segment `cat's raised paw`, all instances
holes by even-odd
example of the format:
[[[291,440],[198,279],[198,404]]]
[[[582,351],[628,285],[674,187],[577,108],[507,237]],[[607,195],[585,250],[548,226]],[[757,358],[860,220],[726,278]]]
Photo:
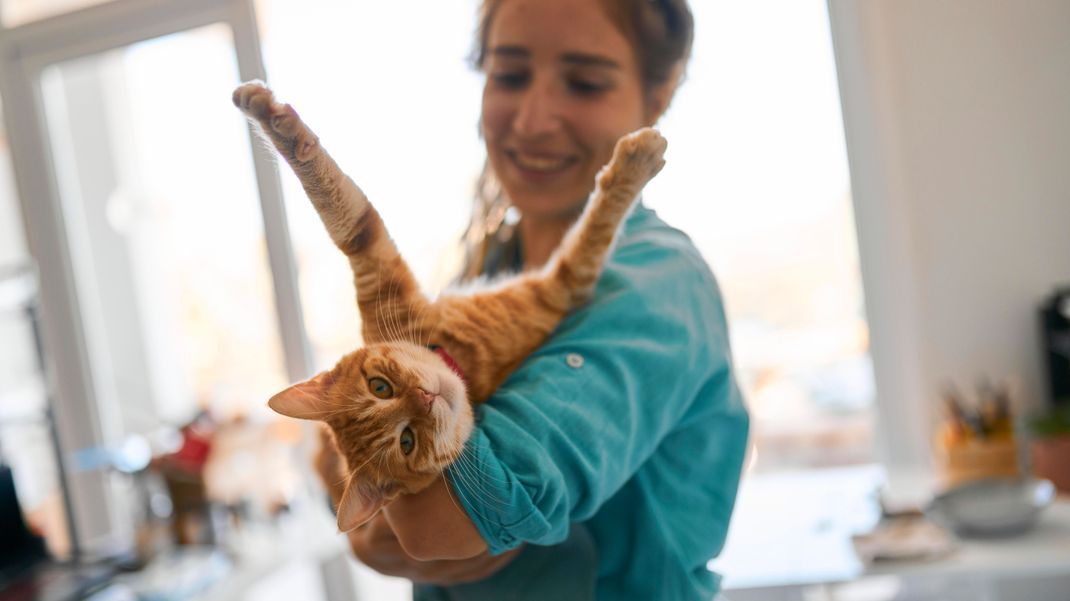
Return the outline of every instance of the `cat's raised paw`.
[[[644,128],[623,136],[617,143],[612,160],[599,174],[599,183],[603,188],[624,183],[642,186],[659,173],[665,164],[664,153],[667,147],[667,140],[654,128]]]
[[[301,120],[294,109],[288,104],[283,104],[275,101],[273,93],[262,82],[254,80],[241,85],[233,91],[232,102],[249,117],[258,122],[263,130],[279,150],[300,162],[308,161],[313,157],[319,140]]]
[[[247,115],[259,121],[269,117],[273,105],[275,105],[273,93],[261,81],[254,80],[243,84],[233,91],[232,98],[233,103]]]

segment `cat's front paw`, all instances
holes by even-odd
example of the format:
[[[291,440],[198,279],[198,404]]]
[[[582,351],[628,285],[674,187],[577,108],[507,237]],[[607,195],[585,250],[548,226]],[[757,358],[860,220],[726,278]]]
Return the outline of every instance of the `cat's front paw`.
[[[663,156],[667,146],[667,140],[654,128],[643,128],[621,138],[616,145],[612,160],[598,175],[598,184],[604,190],[616,185],[633,185],[640,188],[660,172],[665,163]]]
[[[255,80],[242,84],[233,91],[232,102],[249,117],[258,123],[264,131],[281,151],[290,153],[292,157],[301,162],[306,162],[313,157],[318,145],[318,138],[301,120],[292,106],[275,101],[272,91],[261,82]]]
[[[235,106],[242,110],[246,115],[260,122],[270,119],[275,104],[273,92],[265,86],[263,82],[256,80],[252,80],[241,85],[235,89],[232,95],[232,100]]]

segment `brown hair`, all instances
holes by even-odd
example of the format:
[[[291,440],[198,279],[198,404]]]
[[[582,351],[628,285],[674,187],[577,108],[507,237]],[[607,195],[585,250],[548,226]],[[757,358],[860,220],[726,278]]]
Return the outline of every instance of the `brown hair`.
[[[630,41],[638,59],[644,89],[648,92],[681,74],[679,70],[689,57],[693,38],[693,17],[686,0],[602,0],[611,18]],[[483,0],[479,11],[476,47],[472,55],[472,62],[478,68],[482,67],[486,54],[490,25],[498,9],[504,0]]]
[[[631,43],[638,60],[644,93],[650,96],[663,85],[676,86],[682,81],[685,67],[690,55],[694,32],[694,21],[687,0],[601,0],[611,18]],[[465,254],[461,278],[467,279],[479,276],[490,247],[507,243],[512,237],[512,229],[505,218],[509,205],[488,164],[485,164],[477,184],[472,215],[463,239]],[[483,0],[479,8],[476,44],[470,59],[476,68],[482,68],[486,55],[490,26],[498,9],[505,0]]]

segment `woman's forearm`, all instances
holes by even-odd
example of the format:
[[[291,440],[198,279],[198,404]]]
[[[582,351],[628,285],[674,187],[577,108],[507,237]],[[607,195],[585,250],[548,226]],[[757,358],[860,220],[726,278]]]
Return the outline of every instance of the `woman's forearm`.
[[[520,552],[520,548],[495,556],[486,551],[468,559],[452,560],[419,561],[411,557],[404,551],[383,515],[378,515],[368,523],[347,534],[354,554],[362,563],[382,574],[409,579],[415,582],[447,586],[482,580],[489,577],[509,563]]]
[[[471,520],[461,507],[454,492],[445,479],[440,479],[426,489],[414,495],[402,495],[384,508],[385,517],[404,550],[412,557],[421,561],[466,559],[475,557],[487,551],[487,545]]]

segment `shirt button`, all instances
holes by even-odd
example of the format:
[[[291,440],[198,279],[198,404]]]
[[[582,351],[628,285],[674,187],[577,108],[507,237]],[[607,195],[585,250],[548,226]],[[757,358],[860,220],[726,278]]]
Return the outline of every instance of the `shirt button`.
[[[577,369],[584,365],[584,358],[580,354],[574,353],[569,353],[566,357],[566,363],[571,367]]]

